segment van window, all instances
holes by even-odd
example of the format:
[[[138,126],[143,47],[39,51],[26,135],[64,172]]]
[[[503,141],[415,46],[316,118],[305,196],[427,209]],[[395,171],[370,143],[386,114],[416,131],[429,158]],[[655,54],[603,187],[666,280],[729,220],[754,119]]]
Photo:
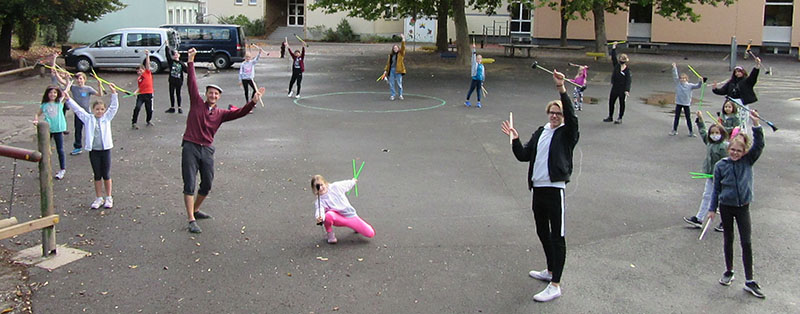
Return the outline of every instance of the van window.
[[[200,28],[196,27],[182,27],[177,29],[180,35],[180,39],[183,40],[195,40],[202,39],[201,30]]]
[[[231,38],[229,29],[209,28],[205,28],[205,32],[203,35],[203,39],[212,40],[223,40],[227,41]]]
[[[131,47],[144,46],[161,46],[161,34],[155,33],[128,33],[127,38],[127,46]]]
[[[112,34],[105,37],[104,37],[96,42],[96,47],[120,47],[121,45],[121,34]]]

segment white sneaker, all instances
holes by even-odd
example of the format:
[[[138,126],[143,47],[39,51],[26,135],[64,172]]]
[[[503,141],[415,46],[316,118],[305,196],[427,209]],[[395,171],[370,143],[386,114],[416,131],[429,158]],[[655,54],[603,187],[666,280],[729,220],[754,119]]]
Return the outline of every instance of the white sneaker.
[[[65,175],[65,169],[61,169],[55,174],[55,178],[59,180],[63,179]]]
[[[399,97],[399,100],[404,100],[404,97],[401,95],[399,95],[398,99]]]
[[[288,95],[286,96],[290,98],[293,96],[293,91],[289,91]]]
[[[542,291],[533,297],[534,300],[540,302],[547,302],[555,299],[561,296],[561,291],[560,286],[556,286],[551,283]]]
[[[100,197],[97,197],[91,204],[91,209],[97,209],[104,204],[104,199]]]
[[[533,270],[529,272],[529,276],[535,279],[536,279],[549,282],[552,280],[552,273],[551,273],[546,269],[542,271],[537,271]]]
[[[296,96],[295,94],[295,99],[299,99],[301,97],[298,93]]]
[[[395,96],[390,96],[389,100],[390,98],[390,101],[394,101],[395,100]]]
[[[105,208],[109,209],[113,207],[113,197],[111,196],[107,196],[105,199],[104,208]]]

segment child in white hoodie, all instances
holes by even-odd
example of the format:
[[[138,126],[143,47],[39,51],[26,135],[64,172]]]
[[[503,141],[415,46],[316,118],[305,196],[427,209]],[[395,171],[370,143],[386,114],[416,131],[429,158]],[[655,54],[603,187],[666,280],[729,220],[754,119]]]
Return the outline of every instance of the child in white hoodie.
[[[372,226],[359,217],[347,198],[345,193],[355,186],[357,179],[339,181],[332,183],[328,183],[322,175],[314,175],[311,180],[312,192],[319,198],[314,202],[316,223],[323,223],[327,234],[327,243],[332,244],[338,243],[331,226],[341,226],[349,228],[368,238],[374,237],[375,232]]]

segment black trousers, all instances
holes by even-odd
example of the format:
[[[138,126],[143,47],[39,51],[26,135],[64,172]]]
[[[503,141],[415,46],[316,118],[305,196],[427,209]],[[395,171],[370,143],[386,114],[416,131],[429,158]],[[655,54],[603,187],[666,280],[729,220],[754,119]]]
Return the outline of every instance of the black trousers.
[[[680,111],[683,110],[688,128],[689,132],[692,133],[693,131],[691,122],[690,117],[690,106],[680,105],[676,104],[673,125],[673,131],[677,131],[677,127],[680,119]]]
[[[136,125],[140,111],[143,104],[145,105],[146,113],[146,122],[150,122],[152,118],[153,114],[153,94],[137,94],[136,104],[133,112],[132,123]]]
[[[740,207],[723,205],[721,203],[719,206],[721,220],[723,225],[724,251],[725,261],[727,270],[731,271],[733,266],[733,256],[734,220],[736,223],[739,231],[743,262],[746,280],[753,280],[753,272],[751,238],[751,224],[749,210],[749,204]]]
[[[473,79],[471,82],[469,91],[468,91],[466,99],[469,100],[473,91],[477,89],[477,99],[479,103],[481,100],[482,88],[481,90],[482,81]]]
[[[187,141],[183,141],[182,146],[182,158],[181,162],[182,172],[182,176],[184,184],[183,193],[186,195],[194,195],[196,179],[198,171],[201,179],[198,192],[197,194],[205,196],[209,194],[212,184],[214,176],[214,156],[215,148],[212,146],[202,146],[192,142]]]
[[[622,119],[625,109],[626,96],[624,91],[616,91],[612,89],[609,98],[609,112],[608,117],[611,118],[613,117],[615,109],[615,103],[617,99],[619,99],[620,107],[618,119]]]
[[[105,180],[110,180],[111,156],[111,150],[109,149],[107,150],[93,150],[89,152],[91,166],[93,170],[94,174],[94,181]]]
[[[296,95],[300,95],[301,85],[303,76],[303,72],[298,68],[293,68],[292,76],[290,80],[289,87],[289,89],[290,93],[292,89],[295,82],[296,80],[297,84],[297,90]]]
[[[172,108],[176,107],[175,106],[175,100],[177,100],[177,105],[179,109],[181,106],[181,89],[183,81],[179,79],[175,79],[171,77],[169,79],[169,87],[170,103]]]
[[[552,282],[559,283],[562,275],[565,263],[566,251],[564,220],[565,208],[564,189],[552,187],[533,187],[532,206],[535,221],[537,234],[542,244],[546,258],[548,270],[553,273]]]
[[[73,148],[78,149],[82,148],[82,134],[84,125],[83,123],[77,115],[75,115],[74,118],[74,132],[75,130]]]
[[[245,98],[245,102],[247,102],[255,96],[256,90],[255,85],[253,81],[249,79],[244,79],[241,81],[243,86]],[[252,87],[252,93],[249,93],[249,87]]]

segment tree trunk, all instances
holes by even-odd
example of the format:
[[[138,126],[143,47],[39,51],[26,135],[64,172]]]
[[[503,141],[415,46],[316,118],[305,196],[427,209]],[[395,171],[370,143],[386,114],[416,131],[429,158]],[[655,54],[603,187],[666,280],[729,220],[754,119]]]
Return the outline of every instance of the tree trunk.
[[[449,0],[437,0],[437,35],[436,42],[437,52],[448,52],[448,26],[448,22]]]
[[[567,13],[567,0],[561,0],[560,7],[561,26],[560,33],[560,47],[567,47],[567,28],[569,20]]]
[[[0,62],[11,62],[11,49],[12,31],[14,27],[15,22],[13,18],[7,15],[1,27],[0,25]]]
[[[605,19],[604,15],[605,11],[605,5],[600,1],[595,1],[592,8],[593,18],[594,22],[595,40],[595,51],[600,52],[607,53],[607,41],[605,27]]]
[[[467,24],[465,12],[465,0],[452,0],[453,15],[456,31],[457,58],[456,59],[457,64],[465,65],[469,64],[471,55]]]

